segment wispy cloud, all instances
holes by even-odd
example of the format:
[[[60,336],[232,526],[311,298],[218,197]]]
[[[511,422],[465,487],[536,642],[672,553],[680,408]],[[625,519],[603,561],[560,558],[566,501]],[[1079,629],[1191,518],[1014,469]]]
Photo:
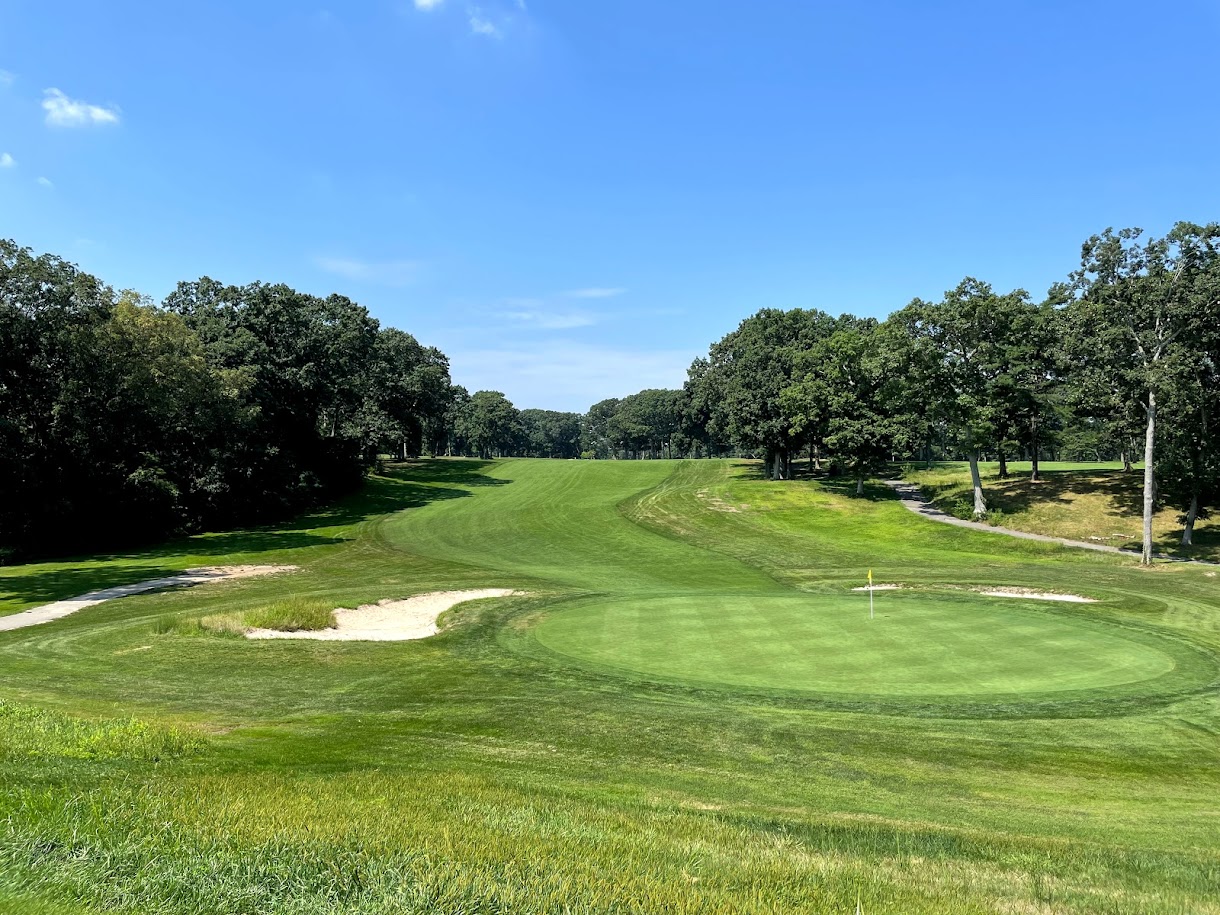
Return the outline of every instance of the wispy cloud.
[[[426,11],[438,8],[443,4],[444,0],[414,0],[414,6],[416,9]]]
[[[503,318],[518,324],[548,330],[570,329],[591,326],[599,322],[597,316],[591,313],[579,311],[557,312],[547,310],[543,308],[518,308],[501,313]]]
[[[0,69],[0,88],[7,88],[12,86],[16,80],[16,76],[11,72],[6,70]]]
[[[697,353],[680,350],[643,351],[588,344],[567,340],[552,340],[512,347],[466,350],[448,344],[443,348],[450,356],[454,380],[472,390],[490,388],[503,391],[519,408],[536,407],[583,412],[594,403],[609,397],[620,397],[647,388],[677,388],[684,382],[687,369]]]
[[[105,107],[70,98],[57,88],[49,88],[44,91],[42,106],[46,113],[46,123],[51,126],[64,127],[76,127],[114,125],[119,123],[119,109],[115,107]]]
[[[0,168],[11,168],[16,166],[16,160],[7,152],[0,154]]]
[[[628,291],[624,288],[616,287],[591,287],[572,290],[563,293],[566,297],[584,299],[600,299],[617,297]]]
[[[48,188],[53,188],[54,186],[53,182],[49,179],[43,176],[37,177],[37,183],[42,186]]]
[[[408,260],[396,260],[375,262],[348,258],[323,256],[316,258],[315,262],[320,269],[352,281],[377,285],[392,286],[404,286],[412,284],[417,278],[421,265],[418,261]]]
[[[484,14],[481,9],[475,7],[468,10],[468,21],[472,33],[494,38],[502,38],[502,33],[499,27]]]

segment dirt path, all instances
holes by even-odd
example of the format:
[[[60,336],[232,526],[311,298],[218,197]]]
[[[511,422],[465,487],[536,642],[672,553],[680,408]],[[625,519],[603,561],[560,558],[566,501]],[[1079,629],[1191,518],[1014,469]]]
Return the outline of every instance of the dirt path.
[[[296,566],[247,566],[207,567],[185,570],[177,575],[93,591],[77,597],[59,601],[0,618],[0,632],[20,629],[53,621],[72,614],[80,610],[106,601],[151,591],[177,587],[192,586],[209,582],[265,575],[296,570]]]
[[[959,519],[942,511],[923,498],[918,486],[899,480],[882,481],[898,494],[904,506],[917,514],[935,521],[987,533],[1004,535],[1034,541],[1057,544],[1068,547],[1137,557],[1141,555],[1138,551],[1118,548],[1113,546],[1031,533],[984,523]],[[1204,565],[1216,565],[1216,563],[1200,560],[1188,560],[1157,553],[1153,555],[1158,559]]]

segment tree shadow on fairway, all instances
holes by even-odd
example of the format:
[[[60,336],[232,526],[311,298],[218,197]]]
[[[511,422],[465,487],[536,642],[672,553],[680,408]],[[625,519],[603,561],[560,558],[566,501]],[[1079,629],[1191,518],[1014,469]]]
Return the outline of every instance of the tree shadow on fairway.
[[[95,590],[131,584],[180,574],[181,568],[150,564],[134,566],[114,567],[79,567],[30,571],[17,575],[0,575],[0,604],[13,601],[38,605],[79,596]]]
[[[1041,482],[1033,483],[1026,477],[1011,477],[1006,480],[991,480],[986,484],[993,506],[1009,513],[1023,513],[1037,505],[1052,502],[1070,504],[1075,496],[1083,494],[1095,494],[1107,497],[1113,507],[1105,513],[1111,517],[1138,521],[1142,514],[1142,474],[1126,473],[1121,470],[1092,471],[1068,470],[1045,470],[1040,473]]]
[[[841,497],[875,502],[896,500],[899,496],[888,487],[866,480],[863,495],[857,495],[857,480],[852,476],[830,473],[826,470],[810,469],[807,463],[794,461],[791,468],[792,478],[786,481],[773,481],[767,473],[765,466],[761,461],[741,461],[736,464],[740,479],[753,482],[776,482],[788,484],[799,482],[815,483],[827,493]]]
[[[186,567],[232,561],[228,557],[240,557],[240,562],[259,563],[289,562],[296,565],[310,558],[301,552],[355,540],[354,532],[333,529],[348,528],[376,517],[444,501],[469,497],[475,487],[507,485],[510,481],[488,477],[484,472],[492,461],[426,460],[389,466],[383,473],[370,476],[359,491],[329,506],[315,510],[278,525],[218,533],[204,533],[145,548],[74,557],[56,562],[57,568],[40,568],[39,564],[19,565],[0,570],[0,600],[44,603],[100,589],[176,574]]]

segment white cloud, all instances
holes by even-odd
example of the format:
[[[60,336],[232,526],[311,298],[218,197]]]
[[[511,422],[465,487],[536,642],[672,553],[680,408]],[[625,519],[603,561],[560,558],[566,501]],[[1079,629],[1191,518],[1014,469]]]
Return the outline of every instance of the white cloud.
[[[16,166],[16,160],[9,153],[5,152],[0,155],[0,168],[11,168]]]
[[[438,8],[443,4],[444,0],[414,0],[414,5],[416,9],[426,11]]]
[[[518,408],[535,407],[583,412],[594,403],[609,397],[620,397],[648,388],[678,388],[685,382],[687,368],[698,353],[679,350],[640,351],[561,340],[551,340],[509,348],[465,350],[447,344],[441,347],[450,355],[453,379],[470,390],[489,389],[502,390]]]
[[[468,14],[469,27],[474,34],[497,38],[502,37],[501,31],[493,22],[486,18],[480,9],[476,8],[472,8]]]
[[[590,299],[597,299],[617,297],[625,293],[627,289],[616,287],[609,288],[605,287],[592,287],[588,288],[570,290],[564,293],[565,296],[573,298]]]
[[[119,111],[117,107],[103,107],[70,98],[57,88],[49,88],[44,91],[42,106],[46,113],[46,123],[51,126],[74,127],[119,124]]]
[[[16,79],[15,74],[9,71],[0,69],[0,88],[7,88],[13,85]]]
[[[37,183],[42,186],[48,188],[53,188],[54,186],[53,182],[49,179],[45,177],[41,176],[37,178]]]
[[[591,326],[597,323],[597,317],[591,313],[575,311],[567,312],[553,312],[538,308],[521,308],[502,313],[503,317],[515,323],[548,330],[577,328]]]
[[[323,256],[316,259],[317,266],[325,271],[355,282],[389,286],[405,286],[415,282],[421,265],[418,261],[401,260],[373,262],[347,258]]]

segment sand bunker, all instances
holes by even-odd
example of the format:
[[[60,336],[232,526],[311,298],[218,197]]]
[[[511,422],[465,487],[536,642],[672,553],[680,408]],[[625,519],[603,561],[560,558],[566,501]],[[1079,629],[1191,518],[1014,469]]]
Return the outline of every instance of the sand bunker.
[[[1079,595],[1062,593],[1046,592],[1023,588],[1006,588],[990,589],[976,588],[975,591],[985,596],[1030,599],[1078,603],[1089,603],[1096,602],[1095,599]]]
[[[253,639],[290,639],[380,641],[397,641],[427,638],[438,633],[437,620],[442,613],[464,602],[493,597],[517,596],[524,592],[507,589],[482,589],[427,593],[403,600],[390,599],[352,609],[339,608],[335,612],[336,627],[320,630],[284,631],[265,629],[255,629],[247,632],[245,637]]]
[[[974,587],[969,589],[984,596],[1081,603],[1094,603],[1096,599],[1074,594],[1041,591],[1027,588],[998,588]],[[871,591],[887,591],[900,590],[907,587],[901,584],[890,583],[871,585]],[[870,586],[859,586],[850,589],[855,592],[870,592]],[[944,585],[942,587],[960,591],[962,586]]]
[[[297,566],[274,566],[240,565],[230,566],[200,567],[186,570],[176,575],[89,592],[78,597],[60,601],[27,610],[21,613],[0,617],[0,631],[8,631],[49,622],[67,616],[85,608],[107,601],[156,590],[195,585],[216,581],[245,578],[294,571]]]

